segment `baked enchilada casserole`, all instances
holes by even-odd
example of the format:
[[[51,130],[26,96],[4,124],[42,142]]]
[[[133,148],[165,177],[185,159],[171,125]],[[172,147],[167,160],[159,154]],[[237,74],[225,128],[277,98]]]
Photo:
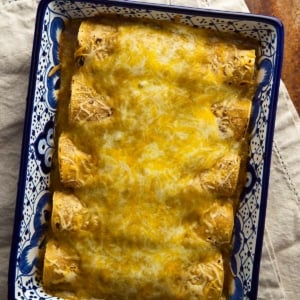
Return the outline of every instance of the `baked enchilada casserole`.
[[[230,294],[230,270],[229,265],[234,218],[245,176],[244,167],[248,151],[248,138],[247,129],[251,112],[252,101],[256,88],[256,45],[239,36],[189,27],[176,20],[170,22],[129,19],[104,15],[97,18],[68,22],[61,37],[60,62],[61,77],[56,124],[56,158],[51,180],[53,194],[51,226],[45,251],[43,269],[43,285],[50,294],[67,299],[224,299]]]

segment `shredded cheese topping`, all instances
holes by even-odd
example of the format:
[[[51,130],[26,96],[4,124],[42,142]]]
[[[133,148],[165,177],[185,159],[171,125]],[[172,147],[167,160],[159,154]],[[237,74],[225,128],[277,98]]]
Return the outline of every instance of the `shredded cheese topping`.
[[[254,49],[241,49],[242,43],[239,39],[181,25],[161,22],[135,22],[130,20],[103,18],[104,19],[82,21],[78,33],[78,47],[75,54],[70,100],[63,99],[69,95],[68,87],[62,86],[61,97],[61,112],[58,116],[60,182],[54,182],[54,190],[62,190],[56,196],[57,209],[53,209],[52,219],[53,237],[57,244],[62,240],[64,249],[56,253],[68,252],[68,246],[80,258],[75,260],[76,277],[73,273],[65,278],[69,285],[69,290],[60,290],[59,285],[49,281],[45,283],[52,292],[65,298],[76,299],[220,299],[223,291],[224,271],[221,249],[223,244],[229,245],[233,223],[233,203],[237,200],[226,196],[238,197],[235,191],[238,178],[239,166],[230,170],[230,174],[226,177],[226,167],[231,161],[222,163],[222,159],[232,157],[234,163],[244,157],[245,139],[221,133],[219,120],[222,116],[215,113],[213,107],[229,101],[233,105],[242,99],[251,99],[254,85]],[[61,273],[68,270],[58,264],[51,268],[51,256],[57,247],[50,247],[46,249],[44,272]],[[234,179],[229,185],[232,192],[214,194],[214,185],[218,185],[218,177],[224,180]],[[64,206],[62,202],[72,198],[69,204],[76,203],[76,209],[67,209],[68,214],[59,212]],[[239,123],[248,122],[249,114],[244,119],[239,118]],[[236,76],[240,68],[241,82],[241,87]],[[65,122],[65,114],[69,110],[69,123]],[[61,60],[67,52],[62,49]],[[71,71],[67,68],[62,70],[63,74]],[[219,219],[223,226],[215,224]]]

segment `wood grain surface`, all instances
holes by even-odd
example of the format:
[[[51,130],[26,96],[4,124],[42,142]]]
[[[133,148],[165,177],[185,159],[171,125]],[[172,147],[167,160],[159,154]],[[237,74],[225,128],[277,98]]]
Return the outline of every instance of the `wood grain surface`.
[[[284,57],[283,61],[282,78],[286,86],[298,112],[300,115],[300,0],[245,0],[249,8],[252,13],[274,16],[280,19],[284,26],[285,34]]]

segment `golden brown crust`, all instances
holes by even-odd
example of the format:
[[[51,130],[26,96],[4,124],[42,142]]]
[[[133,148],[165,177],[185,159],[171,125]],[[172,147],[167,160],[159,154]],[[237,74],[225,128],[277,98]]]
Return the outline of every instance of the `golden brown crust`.
[[[71,193],[56,191],[53,194],[53,199],[51,221],[52,231],[55,233],[65,233],[69,234],[72,232],[77,232],[81,230],[89,230],[97,228],[99,230],[101,229],[100,225],[100,219],[96,212],[90,212],[84,203],[82,203],[78,197]]]
[[[82,225],[82,220],[77,218],[76,221],[76,216],[80,215],[83,209],[83,205],[75,195],[57,191],[53,193],[53,197],[52,210],[51,223],[53,232],[64,231],[74,231],[79,229]]]
[[[255,49],[245,50],[234,47],[229,51],[223,51],[219,53],[217,51],[216,68],[220,68],[222,66],[225,82],[229,84],[241,86],[244,85],[255,85],[256,69],[256,64],[255,66],[256,60]]]
[[[96,55],[99,60],[102,60],[110,54],[114,49],[116,43],[117,33],[117,27],[107,24],[102,24],[92,19],[90,20],[86,20],[82,22],[79,28],[78,35],[78,48],[75,53],[75,57],[85,56],[90,55]]]
[[[221,253],[217,253],[214,257],[206,261],[192,264],[185,269],[179,286],[184,296],[184,297],[178,299],[186,299],[209,300],[219,300],[222,294],[224,278],[223,259]]]
[[[234,153],[229,153],[218,161],[211,169],[204,171],[197,176],[192,180],[191,185],[193,187],[200,192],[208,193],[207,192],[224,197],[228,197],[232,196],[235,192],[237,187],[239,177],[241,158],[238,154]]]
[[[203,237],[208,241],[218,245],[229,244],[231,241],[234,223],[234,214],[232,202],[228,200],[221,200],[215,202],[210,206],[206,209],[201,211],[199,215],[199,226],[197,226],[196,231],[199,235]]]
[[[87,76],[85,69],[85,63],[90,64],[89,60],[96,58],[98,62],[103,60],[108,56],[109,56],[115,47],[117,30],[115,26],[100,24],[90,20],[86,20],[80,24],[78,35],[78,47],[75,53],[75,59],[77,67],[72,78],[71,91],[71,97],[69,107],[69,122],[73,124],[90,121],[102,121],[112,115],[112,109],[108,104],[108,96],[97,92],[94,88],[85,82],[85,76]]]
[[[252,106],[252,101],[247,99],[242,100],[233,102],[213,104],[212,109],[213,113],[216,115],[218,123],[219,128],[222,134],[225,138],[229,138],[233,137],[238,140],[239,140],[245,137],[249,124]]]
[[[58,145],[58,156],[59,168],[60,180],[62,184],[66,187],[79,188],[85,185],[88,176],[90,175],[92,166],[92,159],[91,155],[85,153],[80,150],[76,147],[72,141],[66,134],[62,133],[59,138]]]
[[[90,121],[102,121],[108,118],[112,115],[112,109],[107,103],[107,96],[104,96],[96,92],[94,89],[87,86],[82,78],[82,73],[74,75],[72,79],[72,87],[71,98],[69,106],[69,123],[73,124]]]
[[[51,239],[47,242],[44,261],[43,274],[43,282],[46,289],[52,289],[53,287],[63,289],[67,289],[74,284],[79,273],[79,267],[80,259],[76,252],[69,247],[62,244],[61,241],[59,243],[53,239]]]

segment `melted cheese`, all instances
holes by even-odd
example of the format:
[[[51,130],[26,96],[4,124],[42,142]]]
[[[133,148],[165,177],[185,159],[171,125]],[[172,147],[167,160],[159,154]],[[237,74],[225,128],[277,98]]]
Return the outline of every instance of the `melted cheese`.
[[[215,241],[220,234],[220,243],[229,242],[233,223],[232,202],[225,197],[221,200],[208,190],[201,193],[196,189],[188,188],[197,176],[217,166],[219,161],[228,154],[244,156],[244,141],[225,137],[221,134],[217,118],[212,109],[212,105],[230,100],[233,104],[241,98],[251,98],[253,81],[246,89],[227,83],[234,71],[224,71],[225,60],[234,53],[235,60],[239,55],[238,40],[226,39],[222,36],[176,24],[158,23],[103,19],[103,24],[98,20],[84,21],[79,29],[79,48],[74,55],[84,57],[78,67],[62,70],[62,74],[73,71],[73,86],[80,84],[86,88],[72,91],[70,103],[62,98],[58,119],[57,132],[72,141],[72,145],[81,149],[72,151],[72,161],[81,161],[73,156],[77,153],[89,158],[89,169],[83,178],[71,191],[81,203],[79,208],[67,211],[81,216],[66,217],[56,211],[61,224],[68,224],[67,228],[55,228],[55,239],[70,247],[79,256],[78,271],[71,281],[70,291],[60,292],[59,286],[47,281],[47,287],[52,293],[72,299],[146,299],[221,299],[224,272],[221,250]],[[106,120],[98,119],[71,120],[69,126],[63,119],[68,105],[77,105],[78,99],[95,95],[105,101],[100,105],[113,112]],[[214,226],[215,218],[213,214],[220,216],[226,230],[224,239],[222,233],[222,226]],[[53,189],[67,190],[63,182],[54,182]],[[63,85],[60,97],[64,98],[70,94],[67,87]],[[82,226],[71,226],[72,219],[77,225],[79,220],[85,220]],[[207,241],[207,236],[216,233],[214,240]],[[233,69],[236,65],[234,59],[230,65]],[[243,50],[252,55],[254,50]],[[98,30],[102,33],[101,38],[97,37]],[[66,158],[70,153],[63,153]]]

